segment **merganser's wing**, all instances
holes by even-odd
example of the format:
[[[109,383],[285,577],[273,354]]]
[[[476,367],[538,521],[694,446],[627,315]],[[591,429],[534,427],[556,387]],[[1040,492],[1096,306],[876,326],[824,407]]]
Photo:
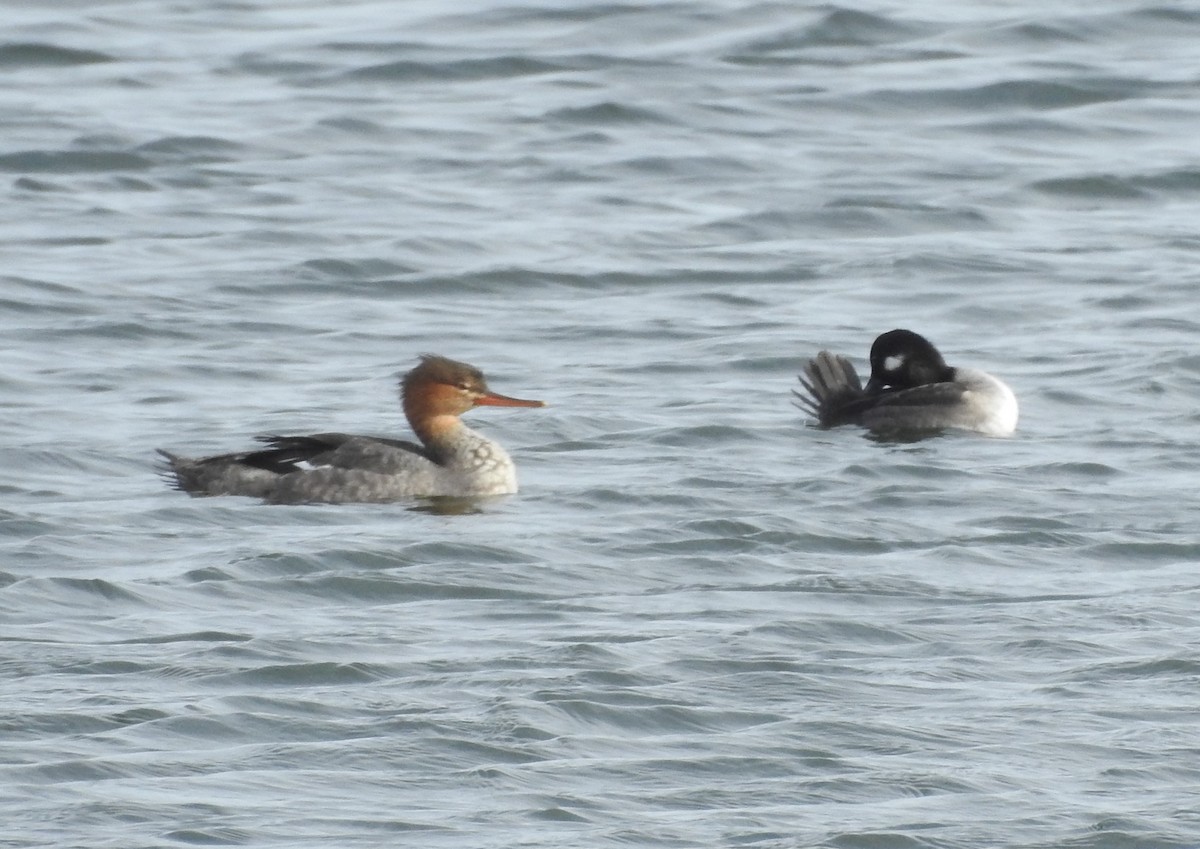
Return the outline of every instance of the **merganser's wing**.
[[[314,435],[294,436],[269,435],[257,438],[270,447],[238,456],[238,463],[283,474],[326,466],[353,469],[364,469],[385,474],[403,470],[419,458],[428,461],[432,459],[423,447],[410,441],[378,437],[359,436],[339,433],[326,433]]]

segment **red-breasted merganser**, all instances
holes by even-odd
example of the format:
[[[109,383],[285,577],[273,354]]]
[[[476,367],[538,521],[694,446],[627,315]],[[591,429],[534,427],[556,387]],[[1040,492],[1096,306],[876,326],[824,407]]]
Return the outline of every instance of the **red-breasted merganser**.
[[[270,447],[264,449],[192,459],[159,450],[167,462],[163,472],[176,488],[196,496],[245,495],[276,503],[306,503],[387,502],[414,496],[486,496],[516,493],[517,483],[514,464],[504,448],[465,426],[458,416],[477,406],[542,407],[545,402],[507,397],[490,391],[479,368],[436,355],[423,355],[419,364],[401,379],[403,410],[421,444],[388,438],[331,433],[302,436],[267,436],[258,438]]]

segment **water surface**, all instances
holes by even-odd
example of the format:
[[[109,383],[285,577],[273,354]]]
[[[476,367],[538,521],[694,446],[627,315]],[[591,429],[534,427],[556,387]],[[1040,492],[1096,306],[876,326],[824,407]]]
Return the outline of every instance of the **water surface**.
[[[0,620],[5,839],[10,846],[621,846],[1193,848],[1200,840],[1196,709],[1200,540],[1196,532],[1200,371],[1196,302],[1200,16],[1184,4],[1076,3],[806,5],[728,0],[684,4],[318,3],[158,4],[135,0],[7,8],[4,109],[0,404]],[[510,448],[522,474],[521,494],[458,512],[423,504],[267,507],[242,499],[187,499],[156,478],[153,448],[199,453],[242,448],[257,433],[344,430],[404,434],[394,380],[428,350],[480,365],[497,391],[548,400],[546,410],[476,411],[472,423]],[[1012,440],[950,435],[915,443],[881,444],[852,429],[816,431],[790,403],[796,372],[822,347],[864,360],[872,338],[895,326],[926,333],[952,362],[992,370],[1017,390],[1023,419]]]

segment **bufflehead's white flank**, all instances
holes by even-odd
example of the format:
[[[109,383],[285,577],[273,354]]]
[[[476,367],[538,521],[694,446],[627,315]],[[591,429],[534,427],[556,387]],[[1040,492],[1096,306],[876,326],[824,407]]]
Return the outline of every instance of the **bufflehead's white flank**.
[[[912,331],[897,329],[878,336],[870,351],[871,377],[864,389],[852,364],[845,358],[824,350],[808,363],[799,379],[806,393],[793,390],[801,408],[815,417],[822,428],[855,423],[882,435],[917,433],[956,428],[993,436],[1007,436],[1016,429],[1019,408],[1012,390],[997,378],[977,369],[949,367],[931,342]]]
[[[159,450],[167,462],[164,472],[175,487],[196,496],[239,495],[258,497],[273,503],[343,502],[383,502],[421,496],[483,496],[509,494],[517,491],[515,467],[505,449],[465,426],[458,416],[477,406],[542,407],[544,402],[513,398],[489,391],[481,372],[471,365],[427,354],[402,380],[403,411],[422,444],[388,438],[331,433],[304,436],[269,436],[261,439],[270,446],[259,450],[192,459]]]

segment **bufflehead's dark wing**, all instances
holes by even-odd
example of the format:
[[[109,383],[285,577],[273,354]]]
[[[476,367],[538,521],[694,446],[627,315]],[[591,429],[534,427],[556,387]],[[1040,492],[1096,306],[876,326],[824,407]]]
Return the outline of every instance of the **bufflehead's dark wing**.
[[[877,432],[931,431],[955,426],[961,414],[961,407],[967,388],[959,383],[950,381],[927,384],[907,389],[886,391],[866,398],[867,402],[859,412],[857,422]]]
[[[851,410],[860,403],[864,397],[861,381],[854,367],[846,358],[822,351],[805,366],[804,373],[799,376],[799,381],[805,392],[793,391],[798,407],[816,418],[822,427],[830,427],[855,421]]]

